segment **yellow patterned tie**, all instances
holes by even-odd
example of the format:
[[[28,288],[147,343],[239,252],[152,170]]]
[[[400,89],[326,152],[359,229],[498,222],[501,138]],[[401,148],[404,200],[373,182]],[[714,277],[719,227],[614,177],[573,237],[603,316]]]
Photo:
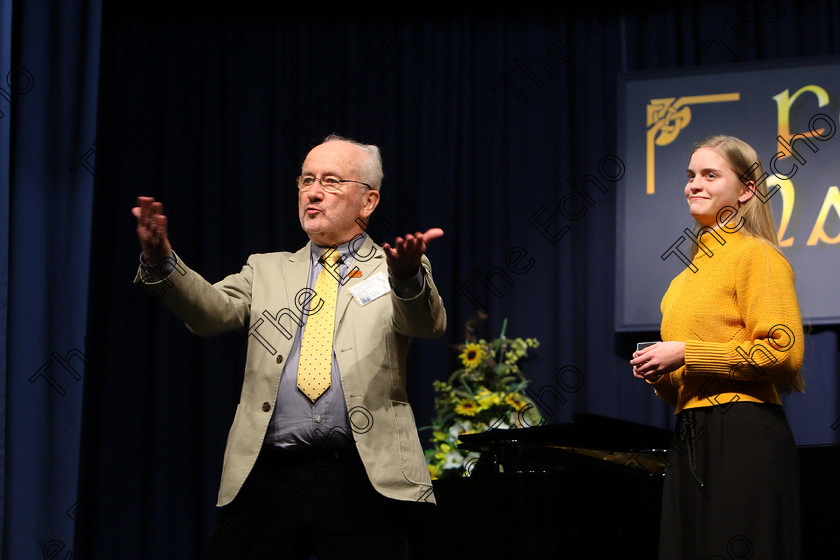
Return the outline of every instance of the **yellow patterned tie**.
[[[321,261],[325,264],[317,279],[314,288],[315,294],[323,301],[323,306],[308,317],[302,338],[297,378],[297,386],[313,403],[329,388],[330,384],[335,313],[338,284],[338,271],[335,264],[340,258],[339,252],[332,247],[323,252]]]

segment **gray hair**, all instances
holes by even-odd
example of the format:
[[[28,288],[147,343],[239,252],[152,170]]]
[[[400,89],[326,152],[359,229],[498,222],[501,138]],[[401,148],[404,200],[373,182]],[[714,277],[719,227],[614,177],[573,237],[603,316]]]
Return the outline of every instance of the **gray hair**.
[[[373,190],[379,191],[384,177],[383,164],[379,148],[375,145],[371,144],[364,144],[354,140],[335,134],[330,134],[324,139],[322,143],[333,141],[341,141],[350,143],[361,149],[366,155],[360,163],[358,171],[359,175],[366,183],[370,184]]]

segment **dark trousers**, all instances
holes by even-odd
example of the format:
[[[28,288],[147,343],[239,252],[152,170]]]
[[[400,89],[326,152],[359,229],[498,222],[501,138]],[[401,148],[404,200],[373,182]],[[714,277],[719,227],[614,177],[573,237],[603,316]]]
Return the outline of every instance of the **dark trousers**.
[[[326,449],[303,452],[276,451],[264,449],[235,500],[221,509],[216,526],[204,550],[204,560],[308,560],[313,553],[320,560],[409,560],[408,537],[411,528],[428,510],[429,505],[388,499],[373,489],[356,449],[339,451]]]
[[[798,456],[793,437],[781,405],[755,403],[737,403],[729,405],[683,410],[678,418],[664,483],[659,560],[687,560],[719,558],[738,558],[758,560],[797,560],[800,556],[800,506]]]

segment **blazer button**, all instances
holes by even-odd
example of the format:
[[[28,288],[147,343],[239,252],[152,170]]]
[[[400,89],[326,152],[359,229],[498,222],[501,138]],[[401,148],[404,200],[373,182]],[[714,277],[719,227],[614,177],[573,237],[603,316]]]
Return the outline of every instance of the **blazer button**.
[[[281,364],[283,360],[283,356],[279,354],[278,354],[276,358],[276,362],[277,364]]]
[[[271,408],[271,407],[270,403],[266,401],[262,405],[262,409],[264,412],[268,412]]]

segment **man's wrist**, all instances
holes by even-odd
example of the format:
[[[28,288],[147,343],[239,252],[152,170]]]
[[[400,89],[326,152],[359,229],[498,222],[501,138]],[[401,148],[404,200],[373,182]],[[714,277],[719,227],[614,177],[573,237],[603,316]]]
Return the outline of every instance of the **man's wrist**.
[[[140,255],[140,264],[144,282],[154,282],[162,280],[166,278],[177,268],[178,260],[174,250],[170,255],[153,265],[146,262],[142,253]]]
[[[410,299],[420,294],[424,287],[424,278],[422,265],[414,275],[405,279],[401,279],[393,275],[389,268],[388,273],[389,283],[397,296],[402,299]]]

